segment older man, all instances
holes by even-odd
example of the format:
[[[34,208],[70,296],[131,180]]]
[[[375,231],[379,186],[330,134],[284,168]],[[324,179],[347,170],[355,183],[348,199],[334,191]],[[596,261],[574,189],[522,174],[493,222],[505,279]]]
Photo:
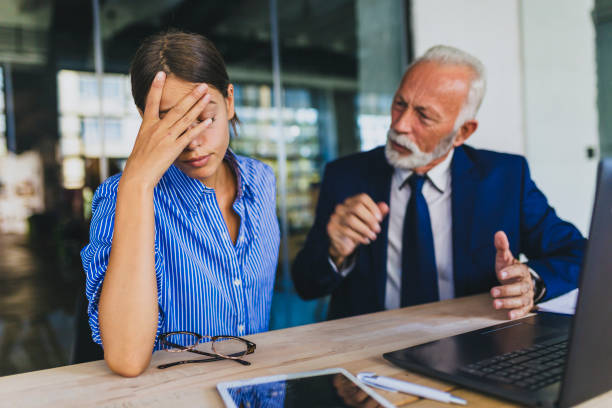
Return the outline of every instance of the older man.
[[[475,149],[463,144],[479,126],[475,117],[485,91],[484,66],[475,57],[455,48],[437,45],[407,69],[392,101],[391,120],[386,146],[340,159],[329,164],[325,170],[315,221],[304,247],[295,259],[292,274],[297,291],[305,300],[332,294],[328,318],[344,317],[490,291],[494,309],[507,309],[509,318],[518,318],[529,312],[537,301],[562,294],[576,286],[585,240],[574,226],[560,219],[531,179],[524,157]],[[523,253],[529,260],[524,264],[516,259]]]

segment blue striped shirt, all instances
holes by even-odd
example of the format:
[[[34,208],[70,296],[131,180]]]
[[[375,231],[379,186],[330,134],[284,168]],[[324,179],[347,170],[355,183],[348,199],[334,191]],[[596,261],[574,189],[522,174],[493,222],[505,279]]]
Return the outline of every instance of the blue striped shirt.
[[[279,248],[280,235],[275,208],[275,177],[270,167],[253,159],[234,155],[229,149],[225,158],[233,168],[238,180],[238,189],[233,208],[241,220],[238,237],[234,246],[217,202],[214,189],[208,188],[198,180],[189,177],[172,164],[154,189],[155,235],[155,268],[158,296],[158,323],[155,350],[162,348],[157,339],[162,332],[187,330],[205,335],[246,335],[267,330]],[[93,199],[89,244],[80,252],[86,275],[86,295],[89,301],[88,314],[94,342],[101,344],[98,317],[98,302],[109,259],[113,234],[117,191],[120,174],[108,178],[97,190]]]

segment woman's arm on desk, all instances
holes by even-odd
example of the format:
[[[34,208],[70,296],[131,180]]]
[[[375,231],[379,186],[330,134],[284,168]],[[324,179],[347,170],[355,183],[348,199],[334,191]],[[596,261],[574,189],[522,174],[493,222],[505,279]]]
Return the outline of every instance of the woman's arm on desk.
[[[118,189],[112,249],[99,301],[99,316],[100,332],[104,348],[105,361],[114,372],[126,376],[135,376],[143,372],[150,360],[155,338],[158,317],[157,310],[157,291],[154,264],[154,227],[153,190],[122,177]]]
[[[99,320],[105,360],[113,371],[124,376],[137,376],[145,370],[150,361],[155,339],[158,318],[157,291],[155,272],[155,229],[153,195],[154,188],[164,173],[177,157],[197,135],[210,124],[210,119],[193,125],[210,99],[205,85],[197,87],[185,97],[160,120],[159,109],[165,75],[161,73],[156,76],[148,96],[143,120],[133,149],[118,187],[113,238],[109,261],[99,301]]]

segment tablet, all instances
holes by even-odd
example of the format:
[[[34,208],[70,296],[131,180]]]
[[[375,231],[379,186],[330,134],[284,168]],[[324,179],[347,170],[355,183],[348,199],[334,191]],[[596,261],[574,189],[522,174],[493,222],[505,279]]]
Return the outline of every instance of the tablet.
[[[352,407],[393,408],[393,405],[366,386],[362,384],[352,375],[344,369],[340,368],[329,369],[298,373],[219,383],[217,388],[224,402],[228,408],[256,408],[265,407],[310,408],[314,407],[327,408]]]

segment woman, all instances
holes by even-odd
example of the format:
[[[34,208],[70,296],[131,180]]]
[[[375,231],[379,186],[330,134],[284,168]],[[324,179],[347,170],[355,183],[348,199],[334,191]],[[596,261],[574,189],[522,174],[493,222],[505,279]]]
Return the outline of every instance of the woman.
[[[94,341],[103,345],[105,361],[112,370],[124,376],[137,376],[147,368],[153,351],[162,348],[157,337],[163,332],[189,331],[207,335],[244,335],[267,330],[274,278],[278,259],[279,231],[275,210],[275,179],[271,169],[258,161],[234,155],[229,148],[229,122],[235,129],[234,94],[222,57],[211,42],[200,35],[177,32],[170,32],[147,38],[137,52],[130,68],[133,98],[143,119],[133,149],[122,174],[111,177],[98,188],[93,200],[90,242],[81,253],[87,281],[88,313]]]

